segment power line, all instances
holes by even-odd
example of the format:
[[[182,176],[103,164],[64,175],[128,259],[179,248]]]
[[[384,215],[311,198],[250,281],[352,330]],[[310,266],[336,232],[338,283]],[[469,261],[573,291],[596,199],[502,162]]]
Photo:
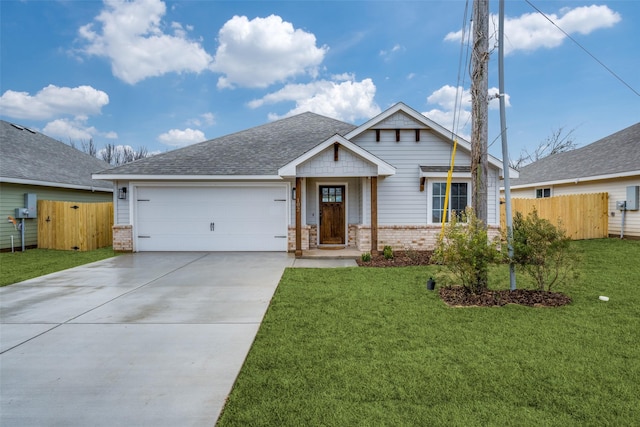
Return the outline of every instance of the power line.
[[[460,50],[459,57],[458,71],[456,89],[456,94],[454,103],[452,127],[452,133],[456,136],[459,132],[459,126],[460,112],[462,109],[462,100],[464,92],[464,77],[461,77],[463,68],[462,63],[464,49],[465,43],[467,46],[467,54],[464,59],[468,59],[468,45],[466,32],[467,24],[469,0],[466,0],[462,24],[462,29]],[[465,60],[465,70],[467,65]]]
[[[589,51],[576,40],[560,27],[544,13],[534,5],[529,0],[525,0],[528,4],[546,19],[579,47],[593,59],[609,72],[612,75],[639,97],[640,97],[640,93],[624,80]]]

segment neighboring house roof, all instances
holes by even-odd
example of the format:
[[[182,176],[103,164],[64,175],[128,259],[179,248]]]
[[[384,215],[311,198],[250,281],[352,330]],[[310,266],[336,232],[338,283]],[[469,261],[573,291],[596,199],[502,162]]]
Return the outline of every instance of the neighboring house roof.
[[[235,133],[206,141],[179,149],[140,160],[101,172],[100,175],[108,179],[116,179],[120,176],[169,176],[173,177],[184,176],[232,176],[236,177],[247,176],[278,176],[278,169],[332,136],[337,134],[342,135],[354,129],[354,125],[312,113],[307,112]]]
[[[640,122],[586,146],[573,150],[549,156],[523,167],[518,178],[510,181],[511,188],[526,187],[544,184],[548,185],[580,181],[640,175]]]
[[[92,174],[105,168],[108,164],[68,145],[33,130],[1,120],[0,125],[0,182],[48,186],[53,187],[105,191],[113,191],[113,186],[111,182],[92,179]]]

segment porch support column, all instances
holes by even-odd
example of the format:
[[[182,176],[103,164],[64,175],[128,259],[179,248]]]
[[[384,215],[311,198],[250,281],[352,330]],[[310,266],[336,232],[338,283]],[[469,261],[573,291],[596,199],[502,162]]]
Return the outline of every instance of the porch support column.
[[[295,257],[302,257],[302,241],[301,220],[302,222],[301,213],[302,184],[302,177],[296,177],[295,188],[296,186],[295,212],[296,229],[295,242]]]
[[[378,212],[377,201],[378,193],[377,188],[377,184],[378,176],[372,176],[371,179],[371,245],[371,254],[374,255],[378,254],[377,246],[378,248],[378,220],[377,216]]]

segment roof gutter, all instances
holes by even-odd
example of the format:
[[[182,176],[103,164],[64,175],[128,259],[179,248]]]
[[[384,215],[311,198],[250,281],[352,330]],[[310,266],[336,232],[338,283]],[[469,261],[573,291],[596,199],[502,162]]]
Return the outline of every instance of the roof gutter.
[[[550,181],[541,181],[518,185],[512,185],[510,189],[523,189],[533,187],[537,187],[545,185],[552,185],[575,184],[586,182],[610,179],[623,178],[627,177],[640,176],[640,170],[637,170],[620,173],[610,174],[576,178]],[[504,186],[500,186],[500,191],[504,190]]]
[[[111,181],[120,180],[153,181],[232,181],[239,180],[248,181],[252,180],[257,181],[276,180],[281,181],[282,177],[275,175],[152,175],[130,174],[93,174],[91,178],[95,179]]]
[[[99,187],[92,185],[89,186],[85,185],[79,185],[53,182],[34,180],[27,179],[13,178],[1,177],[0,180],[1,183],[7,183],[29,185],[50,187],[71,189],[86,190],[94,192],[98,191],[112,193],[114,188]]]

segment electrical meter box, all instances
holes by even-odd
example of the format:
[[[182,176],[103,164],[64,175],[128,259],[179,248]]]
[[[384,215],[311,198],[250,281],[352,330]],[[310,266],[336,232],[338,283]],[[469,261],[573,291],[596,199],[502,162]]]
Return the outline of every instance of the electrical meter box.
[[[626,210],[639,210],[640,206],[639,207],[640,186],[627,186],[626,189],[627,193],[626,200]]]
[[[14,216],[19,219],[24,218],[30,218],[29,214],[29,210],[25,208],[17,208],[16,207]]]
[[[29,211],[29,217],[32,218],[37,218],[37,194],[33,193],[25,193],[24,196],[24,207],[28,209]]]
[[[24,207],[15,209],[15,218],[37,218],[37,195],[34,193],[24,193]]]

